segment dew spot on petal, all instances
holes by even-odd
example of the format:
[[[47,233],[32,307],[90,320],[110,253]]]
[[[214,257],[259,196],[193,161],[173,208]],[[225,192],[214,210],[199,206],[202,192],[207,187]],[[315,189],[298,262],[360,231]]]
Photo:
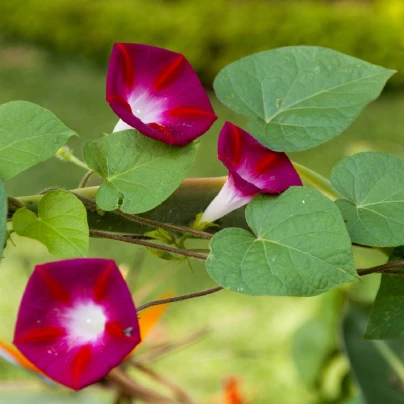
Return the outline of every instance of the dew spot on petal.
[[[210,117],[216,119],[217,117],[215,114],[209,111],[202,110],[194,108],[178,108],[167,111],[167,114],[172,117],[192,118],[193,117],[197,118],[203,116]]]
[[[171,133],[169,129],[166,127],[157,123],[149,123],[148,126],[155,130],[166,137],[168,139],[166,143],[173,144],[173,140],[174,141]]]
[[[130,337],[132,336],[133,328],[134,327],[129,327],[124,330],[123,331],[123,332],[125,336]]]

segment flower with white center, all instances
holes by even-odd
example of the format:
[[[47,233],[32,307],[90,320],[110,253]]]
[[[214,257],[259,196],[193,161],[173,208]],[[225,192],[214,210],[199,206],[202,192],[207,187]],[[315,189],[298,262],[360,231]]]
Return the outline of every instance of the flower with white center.
[[[164,49],[146,45],[127,43],[116,43],[113,48],[108,67],[106,98],[111,107],[120,119],[113,132],[129,129],[137,129],[140,133],[168,144],[183,146],[191,142],[206,132],[217,118],[206,93],[192,67],[183,55]]]
[[[219,135],[218,152],[218,157],[229,171],[228,180],[216,197],[207,208],[200,219],[200,223],[206,222],[210,223],[217,220],[236,209],[246,205],[259,193],[270,194],[278,194],[293,186],[301,186],[302,182],[288,157],[282,152],[275,152],[262,145],[248,133],[230,122],[226,122]]]
[[[126,283],[114,261],[103,259],[75,259],[43,264],[36,266],[24,293],[19,311],[14,338],[14,343],[25,357],[48,377],[64,385],[77,390],[85,387],[99,380],[108,374],[110,370],[120,364],[141,340],[136,310]]]

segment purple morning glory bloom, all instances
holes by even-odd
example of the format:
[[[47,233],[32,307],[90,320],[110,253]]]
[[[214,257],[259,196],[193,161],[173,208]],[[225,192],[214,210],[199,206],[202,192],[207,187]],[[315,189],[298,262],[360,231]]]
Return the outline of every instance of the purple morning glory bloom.
[[[126,283],[114,261],[105,259],[74,259],[43,264],[36,266],[30,278],[23,296],[18,315],[14,338],[14,343],[25,357],[50,378],[66,386],[79,390],[99,380],[108,374],[110,370],[120,364],[141,340],[136,310]]]
[[[192,67],[183,55],[157,47],[138,44],[124,43],[116,43],[113,48],[109,63],[106,94],[108,103],[120,119],[113,132],[134,128],[146,136],[159,140],[165,143],[182,146],[187,144],[205,133],[217,118],[206,93]]]
[[[226,122],[219,135],[218,152],[218,157],[229,170],[228,180],[219,193],[204,212],[200,220],[202,222],[213,222],[234,210],[248,203],[259,193],[270,194],[278,194],[293,186],[301,186],[302,182],[288,157],[285,153],[272,151],[262,145],[248,133],[230,122]]]

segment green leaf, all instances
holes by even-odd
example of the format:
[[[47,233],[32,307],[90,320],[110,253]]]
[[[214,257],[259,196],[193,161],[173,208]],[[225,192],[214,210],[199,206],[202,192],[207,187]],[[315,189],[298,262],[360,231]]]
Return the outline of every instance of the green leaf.
[[[329,49],[318,47],[297,46],[276,49],[262,52],[245,57],[227,66],[219,73],[214,82],[214,89],[219,100],[234,111],[254,118],[249,123],[247,129],[260,143],[276,151],[297,151],[309,149],[327,141],[341,133],[351,124],[369,102],[378,97],[387,80],[394,74],[394,70],[389,70]]]
[[[86,255],[89,243],[89,233],[86,210],[81,201],[68,191],[59,190],[46,193],[39,202],[38,209],[38,217],[31,211],[26,208],[18,209],[13,216],[12,222],[14,230],[18,235],[34,239],[44,244],[52,254],[62,257],[82,257]]]
[[[53,156],[60,147],[63,146],[70,137],[77,134],[68,128],[49,111],[37,105],[23,101],[13,101],[0,106],[0,179],[7,180],[23,171]]]
[[[401,341],[364,341],[362,338],[366,325],[367,317],[367,313],[357,308],[349,312],[344,321],[343,326],[343,333],[346,349],[353,373],[358,384],[362,392],[362,396],[367,404],[378,404],[382,403],[395,404],[400,404],[404,402],[404,346]]]
[[[0,261],[2,257],[2,252],[5,244],[6,238],[7,228],[6,230],[7,222],[7,214],[8,208],[6,191],[5,190],[4,185],[0,179]]]
[[[251,295],[285,295],[308,296],[316,295],[356,279],[350,240],[340,213],[334,203],[318,192],[300,187],[293,187],[278,197],[258,196],[246,208],[246,219],[254,234],[238,228],[231,228],[220,231],[212,239],[210,244],[211,252],[206,263],[208,272],[219,284],[230,290]]]
[[[171,146],[144,136],[134,130],[128,130],[115,133],[100,139],[87,141],[84,146],[83,153],[84,158],[89,167],[97,172],[105,181],[100,187],[96,197],[97,205],[106,212],[119,208],[126,213],[141,213],[150,210],[159,205],[171,195],[179,186],[192,166],[195,159],[198,147],[198,143],[192,143],[184,147]]]
[[[403,275],[397,274],[383,274],[379,290],[373,307],[370,316],[368,326],[366,331],[365,338],[370,339],[391,339],[404,338],[404,266],[394,268],[403,270]],[[404,261],[404,247],[398,247],[393,252],[388,262]]]
[[[353,242],[364,245],[393,247],[404,244],[404,159],[396,156],[383,153],[360,153],[344,159],[334,167],[331,176],[331,183],[344,198],[336,202],[340,209],[345,220],[350,235]]]

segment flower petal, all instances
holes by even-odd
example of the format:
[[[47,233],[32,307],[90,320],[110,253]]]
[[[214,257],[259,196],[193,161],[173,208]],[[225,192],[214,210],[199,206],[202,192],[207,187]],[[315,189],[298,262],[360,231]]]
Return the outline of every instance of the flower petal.
[[[261,144],[247,132],[227,121],[220,132],[218,148],[218,156],[231,173],[236,173],[243,179],[249,183],[260,189],[261,193],[279,194],[291,186],[301,186],[302,183],[298,175],[291,162],[285,153],[272,151]]]
[[[245,205],[258,193],[277,194],[282,192],[291,186],[301,186],[302,182],[288,157],[285,153],[272,151],[262,145],[247,132],[227,121],[219,134],[218,157],[229,170],[228,180],[219,193],[202,215],[200,221],[211,223],[238,208]]]
[[[74,259],[38,265],[31,276],[23,296],[18,316],[14,339],[14,343],[26,358],[53,380],[77,390],[95,382],[107,375],[112,368],[120,364],[141,340],[138,321],[131,295],[123,278],[114,261],[102,259]],[[114,332],[110,332],[112,323]]]
[[[135,128],[143,134],[166,143],[183,146],[189,143],[206,132],[217,118],[214,112],[208,97],[192,67],[183,55],[168,50],[146,45],[126,43],[116,43],[113,48],[109,64],[107,79],[107,100],[114,111],[121,119],[113,131],[124,130],[130,128]]]
[[[218,194],[205,211],[201,217],[200,222],[206,222],[211,223],[233,211],[249,203],[260,191],[258,188],[242,179],[237,173],[229,173],[228,179]]]

